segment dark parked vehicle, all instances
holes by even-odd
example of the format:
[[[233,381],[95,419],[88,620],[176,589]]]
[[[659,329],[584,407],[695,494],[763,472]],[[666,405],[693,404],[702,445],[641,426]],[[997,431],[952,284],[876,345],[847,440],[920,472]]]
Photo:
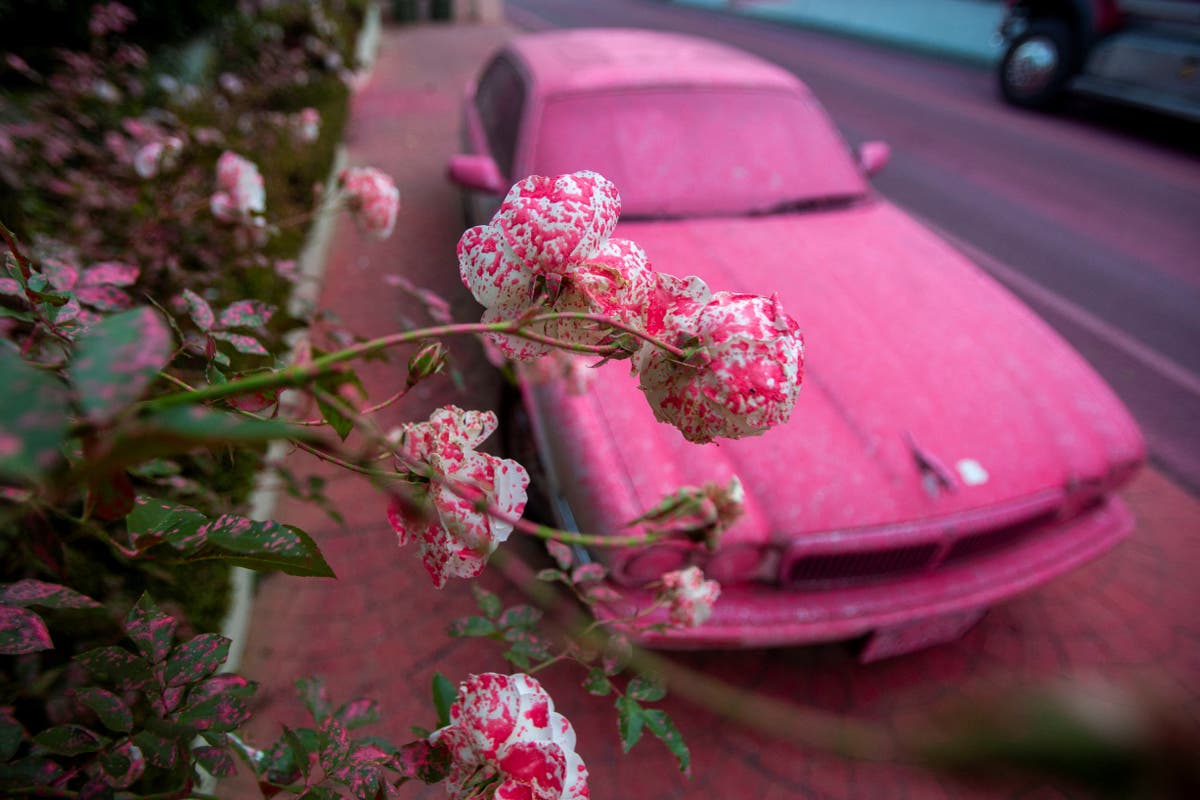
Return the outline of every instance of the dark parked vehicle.
[[[1047,108],[1069,90],[1148,108],[1200,122],[1200,0],[1009,0],[1010,9],[999,31],[1007,44],[998,75],[1001,94],[1010,102],[1021,107]]]

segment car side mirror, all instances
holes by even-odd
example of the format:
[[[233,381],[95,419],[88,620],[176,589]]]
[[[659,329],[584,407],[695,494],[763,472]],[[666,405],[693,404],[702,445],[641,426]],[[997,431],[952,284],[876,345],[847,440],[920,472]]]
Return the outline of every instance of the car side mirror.
[[[448,176],[451,181],[462,188],[477,190],[493,194],[500,194],[507,188],[503,177],[494,159],[488,156],[459,154],[452,157],[448,166]]]
[[[890,146],[884,141],[873,140],[861,143],[857,149],[857,158],[860,167],[867,176],[873,176],[878,173],[889,163],[891,153]]]

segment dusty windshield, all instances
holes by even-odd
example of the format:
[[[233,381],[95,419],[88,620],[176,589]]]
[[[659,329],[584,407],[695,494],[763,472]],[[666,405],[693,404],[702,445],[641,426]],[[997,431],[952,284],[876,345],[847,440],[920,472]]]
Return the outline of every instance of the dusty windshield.
[[[568,95],[548,98],[533,148],[532,172],[551,175],[589,168],[606,175],[620,187],[624,218],[644,218],[752,214],[858,196],[865,192],[865,184],[841,137],[813,99],[795,93],[769,90],[719,89],[663,89]]]

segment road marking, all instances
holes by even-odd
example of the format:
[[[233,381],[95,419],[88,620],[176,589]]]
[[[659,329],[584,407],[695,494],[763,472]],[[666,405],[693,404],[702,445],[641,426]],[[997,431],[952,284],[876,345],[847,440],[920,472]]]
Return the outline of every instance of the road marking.
[[[922,222],[1010,288],[1027,295],[1109,344],[1194,396],[1200,397],[1200,377],[1186,368],[1068,299],[922,217]]]

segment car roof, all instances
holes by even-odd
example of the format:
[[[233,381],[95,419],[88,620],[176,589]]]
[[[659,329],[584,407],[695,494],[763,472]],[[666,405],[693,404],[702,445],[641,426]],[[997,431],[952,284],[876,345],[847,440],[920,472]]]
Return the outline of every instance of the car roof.
[[[748,53],[709,40],[676,33],[629,29],[579,29],[550,31],[518,36],[509,42],[507,49],[523,62],[542,93],[547,95],[585,91],[671,86],[682,87],[750,87],[807,91],[802,82],[785,70]]]

